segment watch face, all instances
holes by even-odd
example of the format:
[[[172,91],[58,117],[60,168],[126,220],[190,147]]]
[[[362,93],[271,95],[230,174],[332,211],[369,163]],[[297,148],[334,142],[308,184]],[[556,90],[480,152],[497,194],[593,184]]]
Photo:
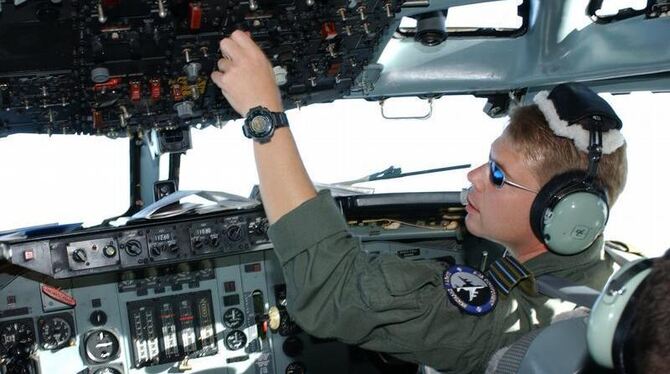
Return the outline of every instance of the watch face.
[[[249,126],[252,132],[256,136],[262,136],[266,134],[271,130],[272,126],[272,122],[270,118],[266,116],[262,115],[257,115],[250,120]]]

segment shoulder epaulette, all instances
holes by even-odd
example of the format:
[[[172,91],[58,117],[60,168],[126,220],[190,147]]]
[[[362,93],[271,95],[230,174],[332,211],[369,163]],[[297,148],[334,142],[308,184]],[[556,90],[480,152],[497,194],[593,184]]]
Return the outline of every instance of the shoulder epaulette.
[[[508,295],[515,286],[520,285],[523,291],[530,295],[535,295],[537,292],[533,275],[526,267],[511,256],[503,256],[491,264],[489,269],[487,275],[498,290],[505,295]]]

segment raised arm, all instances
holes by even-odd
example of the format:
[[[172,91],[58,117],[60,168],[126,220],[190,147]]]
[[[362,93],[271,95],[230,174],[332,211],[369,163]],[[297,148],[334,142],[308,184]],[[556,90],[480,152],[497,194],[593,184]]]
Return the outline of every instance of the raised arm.
[[[247,33],[238,30],[220,42],[220,49],[223,57],[218,61],[218,71],[212,73],[211,78],[221,89],[223,94],[230,104],[242,117],[246,117],[249,109],[261,105],[274,112],[283,112],[282,101],[270,63],[262,51],[253,41]],[[273,223],[290,211],[317,194],[304,166],[289,128],[284,127],[276,130],[270,142],[262,144],[255,142],[254,149],[262,199],[268,219]]]

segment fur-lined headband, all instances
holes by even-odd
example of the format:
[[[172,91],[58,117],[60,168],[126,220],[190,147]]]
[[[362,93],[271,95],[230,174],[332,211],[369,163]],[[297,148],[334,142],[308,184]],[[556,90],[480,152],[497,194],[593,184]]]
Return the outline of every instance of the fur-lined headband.
[[[544,115],[552,131],[558,136],[572,139],[576,147],[587,154],[590,143],[590,130],[596,126],[602,131],[602,154],[610,154],[624,144],[625,140],[619,129],[622,125],[620,120],[608,103],[587,87],[580,83],[566,83],[555,87],[551,92],[541,91],[533,99]]]

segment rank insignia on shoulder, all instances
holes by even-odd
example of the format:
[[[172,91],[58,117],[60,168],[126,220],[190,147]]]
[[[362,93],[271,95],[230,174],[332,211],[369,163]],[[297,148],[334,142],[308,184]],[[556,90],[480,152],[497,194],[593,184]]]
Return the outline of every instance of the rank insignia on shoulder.
[[[454,305],[468,314],[480,316],[488,313],[494,309],[498,299],[497,292],[488,278],[487,278],[480,272],[470,267],[463,265],[454,265],[447,269],[443,275],[443,283],[449,299]]]

